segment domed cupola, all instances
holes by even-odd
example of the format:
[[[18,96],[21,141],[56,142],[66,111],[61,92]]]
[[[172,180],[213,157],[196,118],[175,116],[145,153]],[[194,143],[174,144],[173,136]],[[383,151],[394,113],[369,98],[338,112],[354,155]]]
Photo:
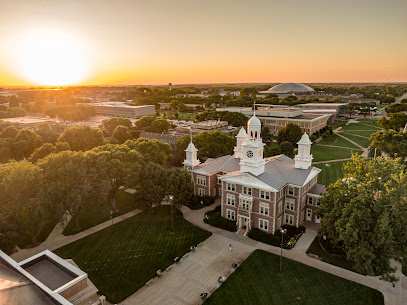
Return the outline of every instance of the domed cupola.
[[[254,114],[252,118],[248,121],[248,135],[250,140],[259,141],[261,142],[261,136],[260,138],[261,132],[261,123],[259,119],[257,118],[255,114]]]

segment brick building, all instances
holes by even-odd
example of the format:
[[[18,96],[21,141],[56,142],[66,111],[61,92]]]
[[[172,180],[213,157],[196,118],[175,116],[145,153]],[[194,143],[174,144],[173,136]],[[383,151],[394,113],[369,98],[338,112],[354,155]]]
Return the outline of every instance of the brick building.
[[[258,228],[267,232],[273,233],[284,224],[300,227],[305,221],[320,222],[319,216],[314,215],[319,206],[320,195],[325,192],[325,188],[317,183],[317,177],[321,170],[311,165],[312,159],[310,152],[312,142],[305,132],[298,143],[298,154],[292,159],[284,155],[263,158],[263,144],[260,136],[261,130],[261,122],[255,115],[248,121],[248,134],[243,127],[237,136],[237,142],[233,156],[229,155],[207,160],[202,165],[197,158],[197,150],[191,141],[186,151],[186,159],[183,164],[190,172],[195,188],[195,195],[207,195],[221,198],[221,216],[236,222],[237,229],[248,232],[253,228]]]

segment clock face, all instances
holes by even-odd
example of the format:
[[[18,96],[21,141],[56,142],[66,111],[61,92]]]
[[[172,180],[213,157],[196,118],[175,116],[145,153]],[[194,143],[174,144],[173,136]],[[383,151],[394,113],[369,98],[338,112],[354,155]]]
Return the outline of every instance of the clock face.
[[[252,158],[254,154],[253,153],[250,149],[247,153],[247,157]]]

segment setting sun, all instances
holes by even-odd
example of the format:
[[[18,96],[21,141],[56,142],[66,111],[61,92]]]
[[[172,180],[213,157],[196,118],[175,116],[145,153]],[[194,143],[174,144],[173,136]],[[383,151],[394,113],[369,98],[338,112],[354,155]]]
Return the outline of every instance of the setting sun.
[[[86,62],[78,40],[65,33],[59,33],[55,31],[44,30],[33,32],[22,41],[20,51],[17,55],[17,59],[19,64],[19,72],[24,79],[37,85],[50,86],[60,86],[77,84],[85,78],[87,71]]]

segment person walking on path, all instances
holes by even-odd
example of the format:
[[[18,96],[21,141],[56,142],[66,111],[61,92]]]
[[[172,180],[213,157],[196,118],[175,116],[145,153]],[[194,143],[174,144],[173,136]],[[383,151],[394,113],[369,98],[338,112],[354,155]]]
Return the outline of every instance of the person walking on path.
[[[229,250],[232,251],[232,246],[233,245],[229,244]]]

